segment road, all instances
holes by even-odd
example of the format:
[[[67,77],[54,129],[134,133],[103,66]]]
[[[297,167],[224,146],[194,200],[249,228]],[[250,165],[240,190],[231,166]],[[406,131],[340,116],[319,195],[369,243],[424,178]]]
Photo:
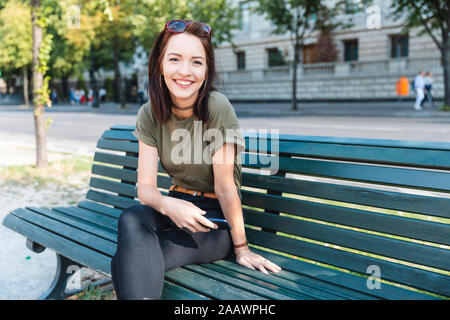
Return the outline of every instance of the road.
[[[290,134],[320,136],[351,137],[381,139],[399,139],[429,141],[450,142],[450,117],[366,117],[360,116],[356,117],[340,116],[331,117],[325,116],[280,116],[262,117],[242,116],[238,115],[239,123],[244,131],[252,129],[278,129],[280,134]],[[104,130],[110,126],[116,124],[135,125],[136,113],[120,114],[106,114],[86,112],[47,112],[44,117],[53,119],[47,134],[48,143],[57,145],[61,142],[70,143],[69,149],[84,147],[94,151],[96,142]],[[4,111],[0,112],[0,132],[12,139],[20,139],[25,140],[30,144],[34,144],[34,120],[31,112],[25,111]]]

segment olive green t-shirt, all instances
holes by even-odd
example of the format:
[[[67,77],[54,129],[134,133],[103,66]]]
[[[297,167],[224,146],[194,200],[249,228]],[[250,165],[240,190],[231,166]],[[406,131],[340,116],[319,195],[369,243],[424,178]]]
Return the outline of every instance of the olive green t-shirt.
[[[172,112],[170,120],[163,126],[153,115],[150,101],[141,106],[137,115],[136,128],[133,132],[137,139],[148,145],[157,147],[161,165],[168,174],[173,178],[172,183],[188,189],[204,192],[214,192],[214,179],[221,178],[213,176],[212,155],[226,142],[236,144],[236,154],[234,164],[234,181],[237,188],[241,187],[241,171],[240,154],[245,148],[245,144],[234,109],[225,95],[217,91],[210,92],[208,103],[209,113],[209,121],[205,124],[194,114],[186,119],[178,120]]]

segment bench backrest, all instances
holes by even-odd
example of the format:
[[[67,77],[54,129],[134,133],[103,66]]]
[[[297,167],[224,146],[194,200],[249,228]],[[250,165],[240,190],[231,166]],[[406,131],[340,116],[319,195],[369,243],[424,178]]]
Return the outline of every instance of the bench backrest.
[[[249,243],[294,257],[323,264],[366,276],[378,271],[382,279],[440,295],[450,297],[450,144],[425,142],[281,135],[272,141],[269,137],[245,134],[247,149],[242,155],[242,201],[247,235]],[[103,151],[96,152],[92,170],[91,187],[83,206],[116,217],[126,208],[138,203],[136,190],[138,145],[137,140],[132,133],[134,126],[115,125],[105,132],[96,146]],[[161,192],[166,193],[172,179],[159,166],[158,185]],[[275,164],[279,167],[269,175],[267,169]]]

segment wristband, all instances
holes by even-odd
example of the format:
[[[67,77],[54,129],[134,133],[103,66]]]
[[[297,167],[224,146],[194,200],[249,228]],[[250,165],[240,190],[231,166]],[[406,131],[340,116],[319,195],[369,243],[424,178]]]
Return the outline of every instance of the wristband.
[[[236,248],[240,248],[246,246],[248,246],[248,240],[244,241],[246,242],[236,245],[234,245],[235,250]]]

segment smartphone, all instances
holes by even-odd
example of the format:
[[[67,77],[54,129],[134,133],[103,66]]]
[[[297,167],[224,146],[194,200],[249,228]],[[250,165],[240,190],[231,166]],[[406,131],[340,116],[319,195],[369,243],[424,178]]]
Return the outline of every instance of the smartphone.
[[[231,230],[231,226],[228,224],[227,220],[223,219],[215,218],[206,218],[216,224],[218,227],[218,229],[227,230]]]

